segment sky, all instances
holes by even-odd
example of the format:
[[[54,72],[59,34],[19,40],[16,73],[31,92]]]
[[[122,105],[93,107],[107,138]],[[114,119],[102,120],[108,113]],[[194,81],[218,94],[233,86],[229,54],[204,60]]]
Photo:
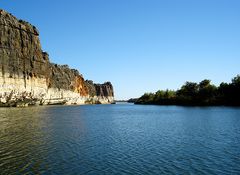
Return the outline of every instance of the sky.
[[[11,13],[18,18],[29,22],[37,27],[40,32],[40,39],[43,50],[49,53],[51,61],[60,64],[67,64],[72,68],[78,69],[85,79],[90,79],[97,83],[102,83],[106,81],[111,81],[114,87],[115,95],[116,99],[127,99],[140,96],[146,92],[154,92],[160,89],[178,89],[187,81],[199,82],[204,79],[209,79],[216,85],[222,82],[230,82],[233,77],[240,73],[240,0],[43,0],[39,1],[27,0],[16,1],[4,0],[0,0],[0,8],[5,10]]]

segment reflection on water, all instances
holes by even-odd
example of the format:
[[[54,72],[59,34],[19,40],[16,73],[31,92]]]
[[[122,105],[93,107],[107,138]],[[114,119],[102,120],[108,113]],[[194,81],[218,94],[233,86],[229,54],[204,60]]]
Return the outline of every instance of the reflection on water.
[[[30,171],[34,173],[40,173],[39,167],[44,166],[44,159],[46,153],[43,149],[47,142],[48,137],[44,131],[48,126],[48,117],[45,117],[46,111],[44,112],[45,108],[40,107],[38,108],[0,108],[0,161],[1,173],[6,174],[10,174],[12,173]]]
[[[20,108],[0,108],[0,174],[113,174],[206,174],[240,174],[240,151],[239,147],[240,143],[240,108],[225,108],[221,107],[205,108],[193,108],[159,106],[138,106],[127,104],[117,105],[69,106],[38,107]]]

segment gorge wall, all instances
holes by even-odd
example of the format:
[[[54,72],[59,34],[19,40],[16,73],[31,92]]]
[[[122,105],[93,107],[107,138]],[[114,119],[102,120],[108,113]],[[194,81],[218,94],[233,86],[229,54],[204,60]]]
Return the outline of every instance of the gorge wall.
[[[76,69],[71,69],[66,65],[59,65],[50,63],[48,54],[42,51],[40,43],[38,29],[27,22],[20,20],[3,10],[0,10],[0,106],[23,106],[41,104],[39,105],[49,104],[47,105],[56,104],[105,104],[114,102],[114,98],[113,87],[111,83],[107,82],[103,84],[96,84],[89,80],[85,81],[82,75]]]

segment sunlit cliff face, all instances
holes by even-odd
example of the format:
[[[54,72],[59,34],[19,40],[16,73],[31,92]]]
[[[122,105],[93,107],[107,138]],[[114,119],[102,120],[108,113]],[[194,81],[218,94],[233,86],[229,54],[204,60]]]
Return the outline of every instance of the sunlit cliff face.
[[[111,83],[99,84],[94,84],[90,87],[81,74],[76,70],[70,68],[66,65],[59,65],[50,63],[48,54],[42,51],[40,43],[38,29],[27,22],[20,20],[3,10],[0,10],[0,106],[10,106],[42,104],[72,104],[97,103],[113,103],[113,88]]]

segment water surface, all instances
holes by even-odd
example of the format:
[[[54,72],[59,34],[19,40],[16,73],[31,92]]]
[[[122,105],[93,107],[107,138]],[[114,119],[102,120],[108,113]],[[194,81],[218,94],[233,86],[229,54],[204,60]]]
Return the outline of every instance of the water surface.
[[[150,174],[240,174],[240,108],[220,107],[203,107],[147,106],[124,104],[118,104],[114,105],[59,106],[43,107],[15,108],[0,108],[0,174],[8,175],[15,174],[106,174],[141,174],[145,175]]]

